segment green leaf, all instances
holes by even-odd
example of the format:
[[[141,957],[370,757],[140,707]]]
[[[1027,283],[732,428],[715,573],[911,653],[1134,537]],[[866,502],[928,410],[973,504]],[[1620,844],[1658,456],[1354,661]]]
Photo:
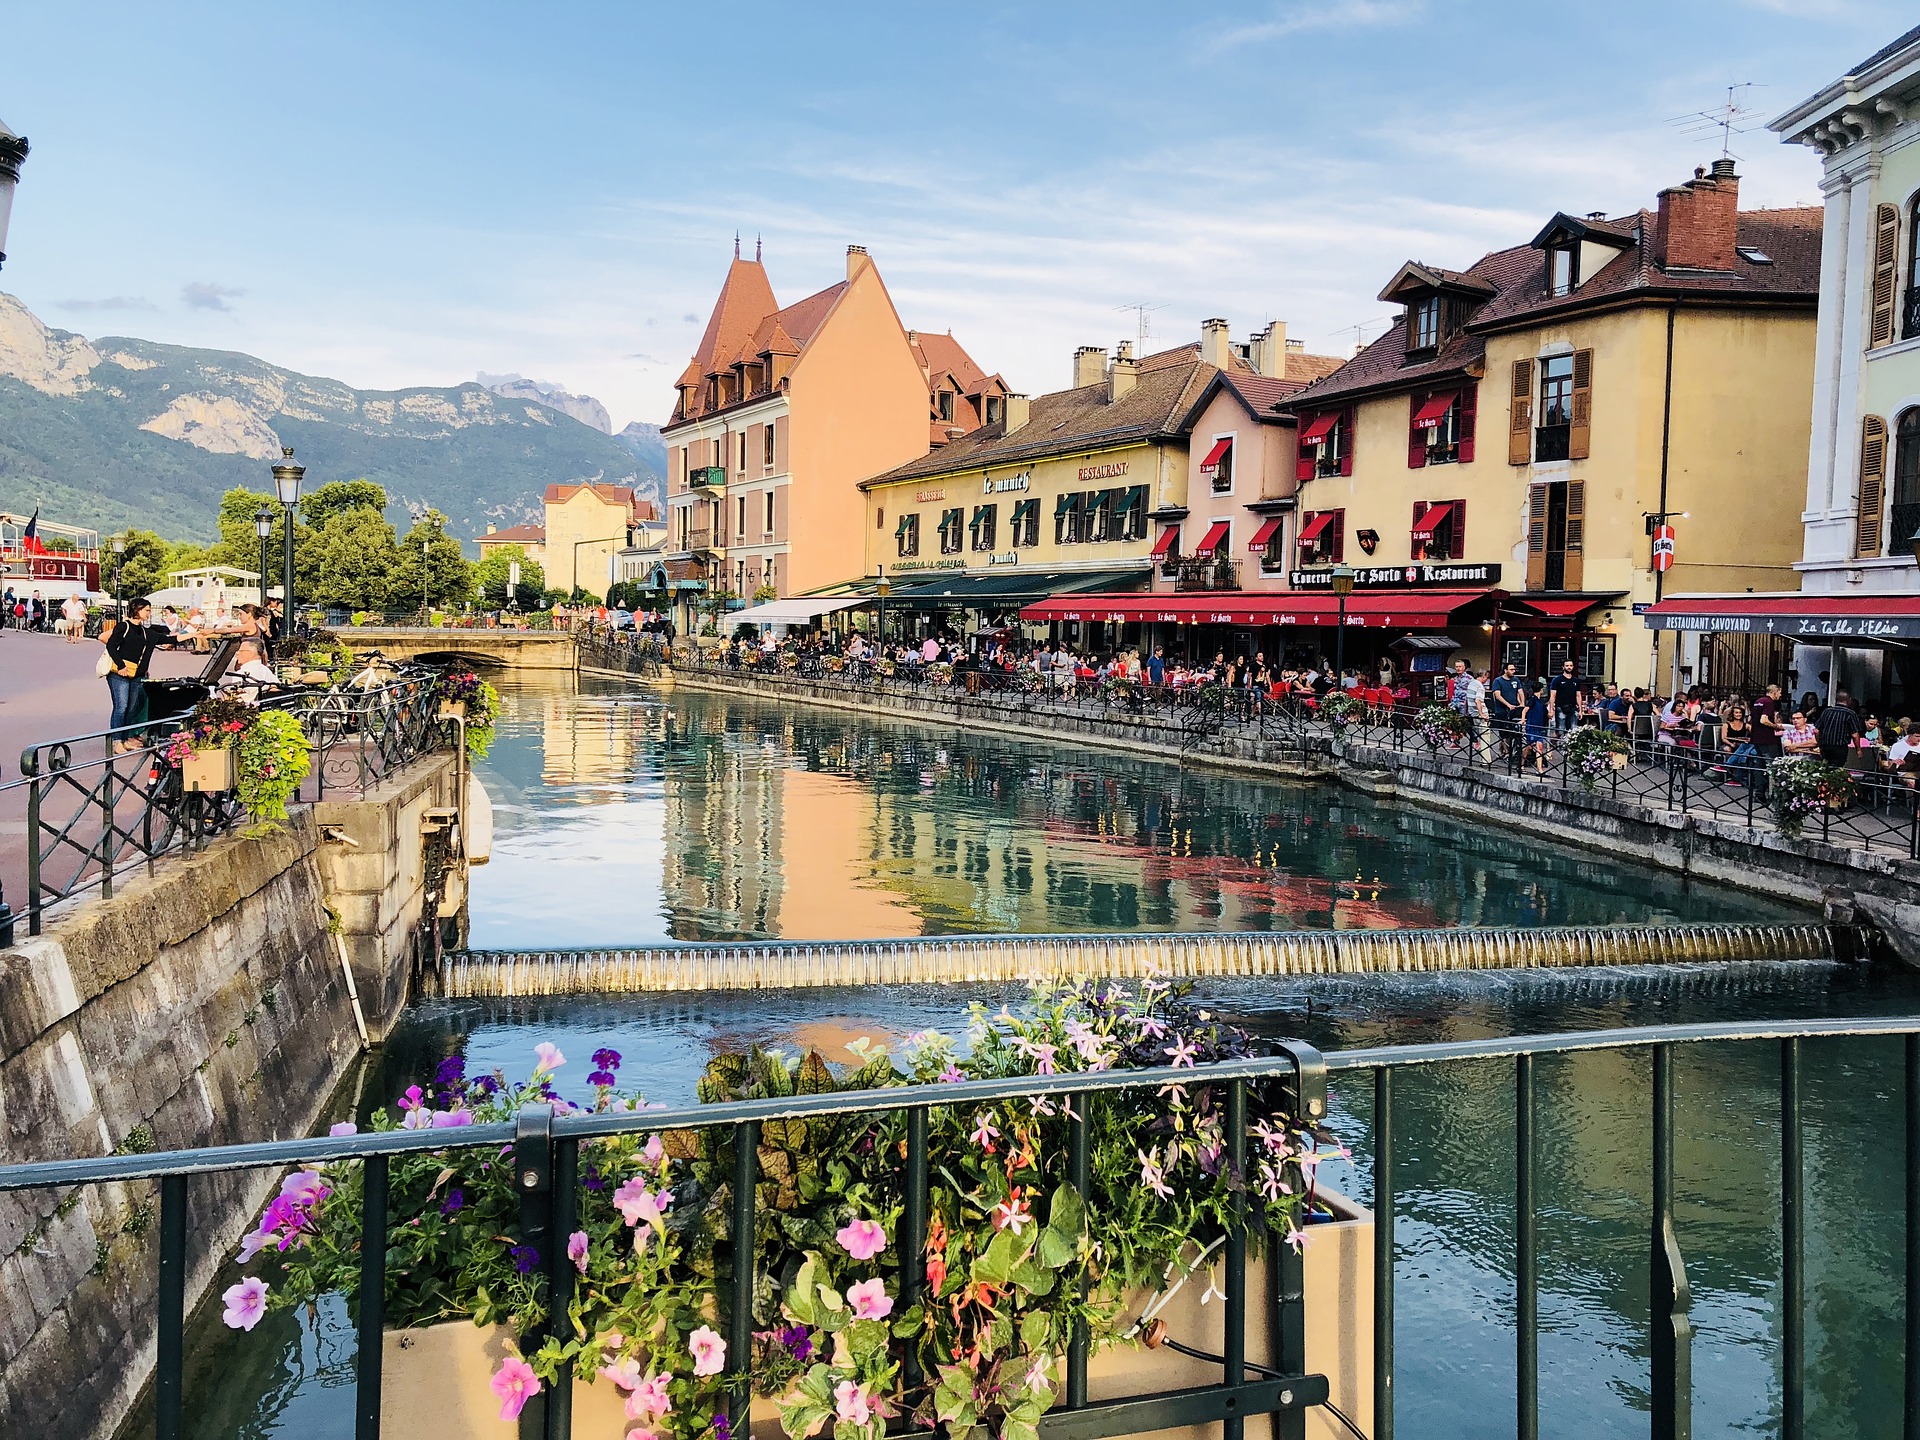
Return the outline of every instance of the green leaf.
[[[1054,1271],[1028,1257],[1014,1267],[1009,1277],[1010,1283],[1032,1296],[1040,1297],[1051,1293],[1055,1284],[1056,1276]]]
[[[1042,1310],[1027,1313],[1022,1319],[1020,1331],[1022,1350],[1029,1355],[1044,1354],[1048,1350],[1052,1327],[1050,1315]]]
[[[1038,1440],[1037,1425],[1028,1421],[1014,1420],[1010,1414],[1001,1429],[1001,1440]]]
[[[833,1407],[819,1404],[810,1400],[783,1402],[780,1406],[780,1421],[782,1429],[790,1440],[805,1440],[817,1433],[834,1414]]]
[[[968,1365],[953,1363],[938,1367],[938,1380],[934,1394],[935,1415],[938,1420],[949,1425],[955,1436],[977,1424],[975,1401],[976,1380],[973,1370]]]
[[[888,1340],[887,1327],[883,1322],[871,1320],[856,1320],[850,1326],[848,1332],[849,1347],[855,1364],[863,1369],[875,1358],[884,1353]]]
[[[786,1295],[784,1308],[795,1323],[811,1327],[818,1323],[817,1310],[814,1298],[817,1286],[816,1273],[820,1263],[817,1256],[808,1254]]]
[[[1008,1284],[1014,1266],[1020,1258],[1021,1247],[1017,1238],[1009,1228],[997,1233],[984,1252],[975,1258],[969,1270],[973,1281],[999,1285]]]

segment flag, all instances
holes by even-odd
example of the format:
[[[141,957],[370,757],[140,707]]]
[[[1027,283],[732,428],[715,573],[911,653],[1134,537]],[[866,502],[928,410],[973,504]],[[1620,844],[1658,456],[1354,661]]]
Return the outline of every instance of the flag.
[[[45,548],[38,536],[38,523],[39,507],[37,506],[22,535],[23,553],[28,556],[43,555],[47,553]]]

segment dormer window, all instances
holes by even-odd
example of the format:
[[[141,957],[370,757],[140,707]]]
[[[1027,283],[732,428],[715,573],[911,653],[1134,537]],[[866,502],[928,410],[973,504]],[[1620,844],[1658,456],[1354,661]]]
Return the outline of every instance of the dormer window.
[[[942,389],[937,394],[937,410],[938,418],[944,421],[951,421],[954,417],[954,392]]]
[[[984,403],[985,423],[990,424],[999,423],[1003,418],[1002,401],[999,397],[986,397]]]
[[[1441,299],[1437,294],[1427,296],[1411,303],[1408,308],[1408,347],[1411,352],[1437,349],[1441,339]]]
[[[1578,249],[1573,245],[1558,245],[1547,248],[1548,289],[1551,296],[1569,296],[1579,283],[1578,268]]]

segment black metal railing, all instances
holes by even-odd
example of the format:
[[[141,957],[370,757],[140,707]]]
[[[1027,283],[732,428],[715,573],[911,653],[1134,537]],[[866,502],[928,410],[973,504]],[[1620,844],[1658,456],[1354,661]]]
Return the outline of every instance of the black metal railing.
[[[669,658],[668,644],[662,636],[611,627],[594,622],[580,626],[576,631],[582,665],[605,670],[614,670],[640,678],[650,678],[659,675]]]
[[[116,879],[173,851],[188,852],[233,829],[246,816],[233,791],[202,792],[186,790],[182,771],[165,753],[184,716],[163,724],[129,727],[35,744],[21,753],[19,778],[0,785],[0,804],[22,803],[26,837],[24,904],[15,907],[31,935],[41,933],[44,912],[58,902],[93,890],[110,899]],[[345,685],[266,699],[263,706],[297,714],[310,746],[311,768],[295,802],[362,793],[410,762],[454,742],[440,718],[431,675],[410,675],[361,688]]]
[[[1534,458],[1536,462],[1566,461],[1570,455],[1570,424],[1544,424],[1536,428],[1535,437]]]
[[[557,1238],[576,1228],[581,1146],[606,1137],[678,1130],[731,1131],[735,1164],[729,1236],[754,1234],[759,1128],[765,1123],[830,1114],[904,1115],[902,1304],[918,1299],[930,1169],[928,1112],[1045,1095],[1069,1101],[1068,1176],[1086,1193],[1087,1115],[1102,1093],[1176,1085],[1210,1092],[1221,1104],[1230,1156],[1244,1165],[1248,1086],[1278,1082],[1281,1107],[1298,1126],[1326,1123],[1330,1078],[1372,1082],[1373,1440],[1394,1440],[1396,1270],[1395,1090],[1402,1072],[1440,1064],[1512,1062],[1515,1136],[1514,1355],[1517,1435],[1538,1436],[1537,1059],[1586,1052],[1648,1052],[1651,1064],[1646,1161],[1653,1182],[1645,1227],[1653,1282],[1646,1321],[1651,1346],[1651,1434],[1659,1440],[1690,1436],[1693,1409],[1691,1296],[1674,1195],[1675,1052],[1703,1044],[1777,1045],[1782,1132],[1781,1431],[1782,1440],[1804,1440],[1806,1305],[1802,1045],[1808,1040],[1904,1037],[1905,1093],[1888,1128],[1903,1133],[1906,1180],[1905,1437],[1920,1440],[1920,1016],[1764,1023],[1711,1023],[1354,1049],[1324,1055],[1301,1041],[1276,1042],[1273,1055],[1188,1068],[1073,1073],[753,1100],[660,1111],[557,1114],[549,1104],[524,1107],[515,1120],[451,1130],[400,1131],[0,1167],[0,1191],[68,1192],[41,1211],[66,1203],[74,1187],[158,1182],[154,1390],[157,1440],[179,1440],[185,1412],[183,1361],[189,1261],[212,1256],[211,1241],[191,1255],[187,1218],[194,1179],[229,1172],[358,1160],[364,1167],[356,1413],[356,1440],[379,1437],[389,1164],[395,1155],[474,1148],[511,1149],[520,1202],[519,1241],[538,1252],[550,1316],[566,1316],[574,1270]],[[1088,1404],[1086,1336],[1069,1346],[1065,1405],[1041,1422],[1042,1440],[1092,1440],[1197,1424],[1272,1415],[1278,1440],[1302,1437],[1306,1410],[1328,1400],[1327,1380],[1306,1370],[1306,1271],[1297,1250],[1268,1242],[1271,1353],[1264,1365],[1245,1356],[1250,1223],[1242,1201],[1225,1245],[1225,1352],[1218,1384]],[[733,1270],[723,1298],[735,1420],[752,1391],[752,1302],[760,1264],[756,1244]],[[522,1440],[563,1440],[571,1434],[570,1374],[522,1410]]]
[[[1241,589],[1240,562],[1222,557],[1210,560],[1198,559],[1182,563],[1174,574],[1175,591],[1229,591]]]
[[[1913,542],[1920,533],[1920,503],[1896,502],[1889,507],[1889,523],[1884,554],[1892,556],[1904,557],[1913,554]]]

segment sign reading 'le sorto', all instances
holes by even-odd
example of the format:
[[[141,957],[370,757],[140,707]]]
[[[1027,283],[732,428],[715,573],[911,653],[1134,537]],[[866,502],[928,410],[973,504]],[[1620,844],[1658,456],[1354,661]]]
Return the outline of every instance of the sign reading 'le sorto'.
[[[1501,582],[1502,566],[1494,564],[1437,565],[1421,564],[1393,567],[1356,568],[1352,571],[1355,589],[1405,589],[1492,586]],[[1288,584],[1295,589],[1329,589],[1331,582],[1331,569],[1291,570]]]
[[[1118,477],[1128,473],[1130,462],[1121,461],[1079,468],[1077,475],[1078,481],[1087,481]]]

